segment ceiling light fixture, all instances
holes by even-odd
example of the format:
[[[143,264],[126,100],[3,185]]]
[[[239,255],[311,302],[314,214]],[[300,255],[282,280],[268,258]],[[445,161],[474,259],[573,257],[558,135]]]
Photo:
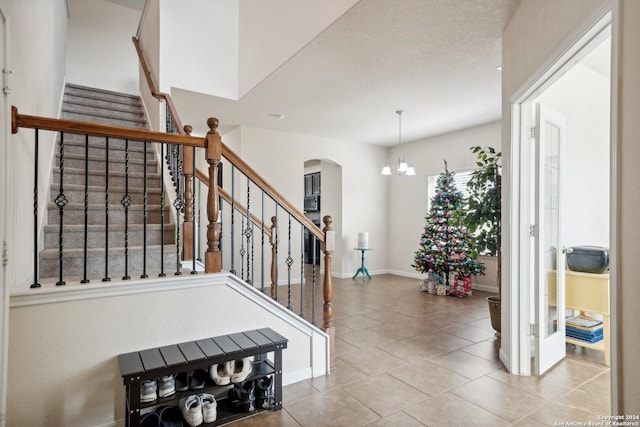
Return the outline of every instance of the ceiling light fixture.
[[[398,175],[405,175],[412,176],[416,174],[414,169],[411,164],[407,162],[401,153],[398,158],[397,164],[396,171]],[[397,110],[395,114],[398,114],[399,120],[399,127],[398,146],[402,145],[402,116],[403,110]],[[387,161],[381,172],[382,175],[392,175],[389,159]]]

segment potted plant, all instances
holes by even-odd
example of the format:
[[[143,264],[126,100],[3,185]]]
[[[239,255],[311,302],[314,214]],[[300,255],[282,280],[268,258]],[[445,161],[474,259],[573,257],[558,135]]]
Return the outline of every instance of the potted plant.
[[[488,298],[492,326],[499,334],[501,330],[501,323],[500,319],[501,307],[501,182],[501,153],[490,147],[483,148],[479,146],[475,146],[470,149],[477,157],[476,164],[479,168],[473,172],[471,178],[467,184],[469,195],[467,201],[467,215],[465,219],[465,224],[470,232],[476,237],[476,249],[478,253],[496,257],[497,265],[497,278],[498,296]]]

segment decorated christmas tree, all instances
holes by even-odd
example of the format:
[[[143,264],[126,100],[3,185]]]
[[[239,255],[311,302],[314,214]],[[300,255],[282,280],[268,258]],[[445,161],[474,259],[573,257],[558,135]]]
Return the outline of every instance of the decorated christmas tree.
[[[473,247],[473,238],[463,225],[464,212],[463,208],[464,202],[462,193],[456,189],[453,178],[454,174],[448,171],[445,160],[445,172],[438,177],[435,196],[431,200],[431,207],[425,218],[426,222],[420,241],[420,247],[415,253],[413,267],[419,272],[440,275],[449,289],[450,275],[457,275],[461,277],[482,274],[485,266],[477,260],[477,254]]]

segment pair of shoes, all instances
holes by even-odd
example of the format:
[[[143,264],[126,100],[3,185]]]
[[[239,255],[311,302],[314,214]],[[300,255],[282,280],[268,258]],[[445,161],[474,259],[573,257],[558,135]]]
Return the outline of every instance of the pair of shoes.
[[[200,426],[203,422],[210,423],[215,421],[217,417],[217,403],[213,395],[204,393],[199,395],[192,395],[180,400],[179,404],[182,415],[187,422],[192,427]]]
[[[184,427],[182,420],[182,416],[179,409],[174,406],[165,406],[157,409],[157,411],[147,413],[141,416],[140,427]]]
[[[189,372],[183,372],[176,375],[175,380],[175,390],[180,392],[190,390],[198,390],[204,388],[207,377],[207,372],[201,369],[197,369]]]
[[[209,371],[211,379],[215,382],[216,385],[226,385],[230,383],[230,376],[234,370],[234,361],[229,361],[219,364],[212,365]]]
[[[233,388],[228,391],[228,398],[231,408],[237,412],[250,412],[255,411],[255,387],[253,381],[247,381],[243,383],[234,383]]]
[[[160,427],[184,427],[183,421],[182,417],[181,412],[178,407],[174,406],[165,406],[157,409],[157,412],[160,418]]]
[[[173,375],[166,375],[168,376],[163,376],[157,379],[158,397],[162,398],[167,397],[174,395],[176,391],[175,384],[175,379]]]
[[[144,380],[140,382],[140,403],[147,403],[155,401],[157,397],[157,384],[155,380]]]
[[[272,377],[263,377],[255,380],[255,397],[256,407],[259,409],[273,409],[275,404],[275,400],[272,393],[273,379]]]
[[[251,359],[248,356],[242,359],[234,361],[228,361],[221,364],[212,365],[210,368],[210,378],[218,385],[225,385],[230,383],[236,383],[244,381],[249,376],[252,371]]]
[[[160,418],[158,414],[155,412],[151,412],[145,414],[141,416],[140,423],[140,427],[159,427],[161,426],[160,422]]]

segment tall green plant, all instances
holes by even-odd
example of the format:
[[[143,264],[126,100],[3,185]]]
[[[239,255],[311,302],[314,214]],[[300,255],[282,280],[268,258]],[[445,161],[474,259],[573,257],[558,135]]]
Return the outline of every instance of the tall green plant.
[[[476,248],[478,252],[497,257],[498,276],[497,283],[499,294],[501,293],[501,153],[490,147],[483,148],[479,146],[475,146],[470,149],[477,157],[476,164],[479,168],[474,171],[467,185],[469,192],[466,209],[468,213],[463,223],[476,238]]]

